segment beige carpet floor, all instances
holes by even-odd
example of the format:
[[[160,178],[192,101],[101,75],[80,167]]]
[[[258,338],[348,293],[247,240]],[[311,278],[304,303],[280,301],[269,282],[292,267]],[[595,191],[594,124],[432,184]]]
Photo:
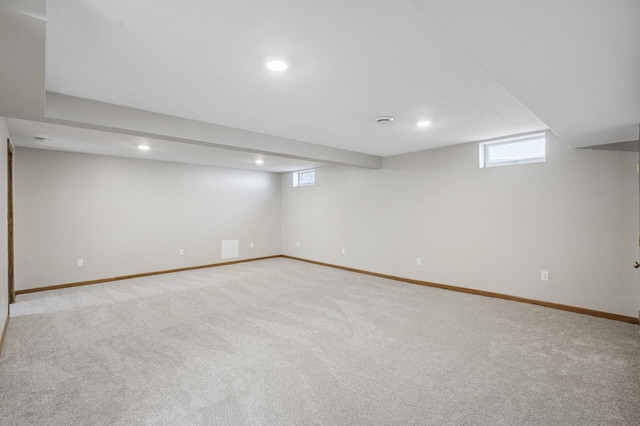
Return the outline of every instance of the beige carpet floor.
[[[241,264],[19,296],[12,308],[12,316],[0,362],[0,425],[492,425],[640,425],[640,341],[638,326],[525,304],[429,288],[279,258]]]

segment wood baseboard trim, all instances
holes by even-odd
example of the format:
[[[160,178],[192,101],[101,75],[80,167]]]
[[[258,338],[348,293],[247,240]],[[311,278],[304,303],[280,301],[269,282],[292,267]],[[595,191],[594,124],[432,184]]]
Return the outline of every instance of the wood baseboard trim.
[[[4,322],[4,326],[3,327],[2,332],[0,335],[0,355],[1,353],[8,327],[9,319],[9,312]]]
[[[113,277],[101,279],[40,287],[15,291],[17,295],[87,285],[97,284],[122,280],[193,270],[229,265],[276,258],[285,258],[343,270],[412,284],[460,292],[512,301],[537,305],[560,310],[613,320],[634,324],[639,324],[638,318],[561,304],[525,298],[504,294],[419,280],[372,272],[364,270],[337,265],[301,258],[285,255],[269,256],[203,265],[151,272]],[[0,350],[5,335],[8,322],[7,317],[0,342]]]
[[[560,310],[613,320],[634,324],[639,324],[638,318],[594,310],[555,303],[530,299],[504,294],[448,285],[406,278],[383,274],[316,261],[284,255],[281,255],[285,258],[343,270],[358,273],[424,286],[454,291],[495,298],[524,303],[532,304]]]
[[[212,264],[202,265],[165,270],[120,276],[86,281],[62,284],[34,288],[21,290],[17,290],[14,294],[18,295],[53,290],[73,287],[90,285],[129,279],[138,278],[171,273],[215,267],[249,262],[282,257],[280,254],[271,256],[231,261]]]

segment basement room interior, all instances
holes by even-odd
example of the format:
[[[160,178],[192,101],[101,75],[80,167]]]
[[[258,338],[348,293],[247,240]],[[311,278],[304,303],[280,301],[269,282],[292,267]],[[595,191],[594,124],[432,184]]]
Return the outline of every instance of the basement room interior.
[[[0,425],[44,425],[639,425],[640,413],[640,1],[447,1],[443,0],[259,1],[0,0],[0,214],[5,225],[0,230]]]

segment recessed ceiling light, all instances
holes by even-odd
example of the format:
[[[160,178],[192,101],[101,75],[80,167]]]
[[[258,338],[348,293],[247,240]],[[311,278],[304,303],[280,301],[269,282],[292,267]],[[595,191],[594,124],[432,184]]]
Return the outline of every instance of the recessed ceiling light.
[[[258,160],[255,160],[255,164],[260,165],[264,164],[264,160],[260,159],[256,159]]]
[[[142,151],[146,151],[150,150],[150,146],[141,144],[142,145],[138,145],[138,149]]]
[[[417,126],[422,127],[427,127],[431,125],[431,122],[427,120],[422,120],[417,123]]]
[[[280,72],[278,71],[283,71],[287,69],[288,65],[285,61],[281,60],[271,60],[266,65],[270,70]]]

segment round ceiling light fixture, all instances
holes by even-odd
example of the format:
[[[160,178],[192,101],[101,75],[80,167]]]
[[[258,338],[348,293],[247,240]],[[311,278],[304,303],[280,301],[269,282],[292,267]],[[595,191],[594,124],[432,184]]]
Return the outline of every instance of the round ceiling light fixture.
[[[255,164],[260,165],[264,164],[264,160],[262,159],[256,159],[255,162]]]
[[[269,69],[273,71],[280,72],[286,70],[288,67],[288,63],[282,60],[278,59],[273,59],[275,60],[270,60],[266,65]]]
[[[394,119],[394,117],[390,116],[381,116],[377,118],[376,117],[376,122],[379,123],[392,123]]]
[[[142,151],[148,151],[150,150],[150,146],[142,144],[140,144],[139,146],[138,144],[138,149]]]
[[[422,120],[418,122],[417,121],[417,126],[420,127],[427,127],[431,125],[432,123],[430,121],[426,120]]]

